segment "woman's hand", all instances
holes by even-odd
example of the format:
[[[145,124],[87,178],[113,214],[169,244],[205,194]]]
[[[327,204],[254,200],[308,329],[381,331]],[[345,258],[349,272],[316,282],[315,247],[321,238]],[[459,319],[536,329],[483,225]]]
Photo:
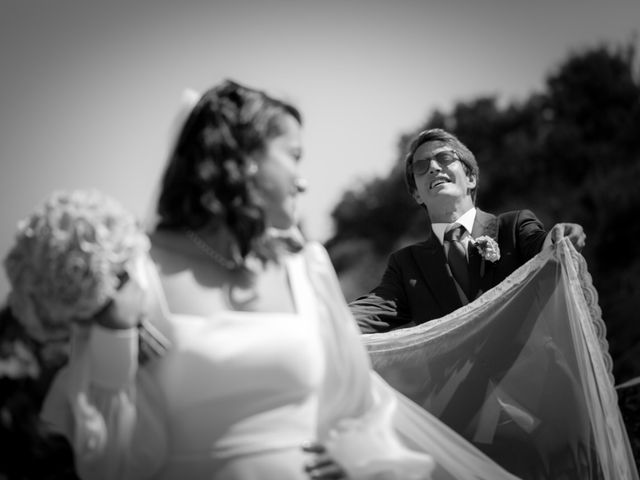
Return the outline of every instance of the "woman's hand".
[[[307,463],[305,470],[311,479],[316,480],[339,480],[348,478],[344,470],[331,458],[322,444],[315,442],[309,442],[302,446],[303,451],[314,455],[313,459]]]
[[[135,278],[131,278],[127,275],[125,275],[120,286],[107,306],[94,317],[96,323],[105,328],[114,329],[127,329],[137,327],[144,315],[146,310],[146,292]]]

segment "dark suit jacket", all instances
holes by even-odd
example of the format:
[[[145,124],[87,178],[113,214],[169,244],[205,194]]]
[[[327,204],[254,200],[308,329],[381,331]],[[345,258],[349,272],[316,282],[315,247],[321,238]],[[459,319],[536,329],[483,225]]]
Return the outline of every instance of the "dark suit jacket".
[[[391,254],[386,270],[379,285],[368,294],[350,303],[350,307],[363,333],[382,332],[397,328],[423,323],[432,319],[441,317],[455,310],[463,305],[448,267],[443,247],[432,231],[426,240],[401,249]],[[471,234],[475,238],[486,234],[498,241],[501,257],[494,263],[483,261],[475,248],[469,249],[469,264],[472,285],[479,294],[495,286],[540,251],[547,234],[542,224],[530,210],[511,211],[497,216],[478,210]]]

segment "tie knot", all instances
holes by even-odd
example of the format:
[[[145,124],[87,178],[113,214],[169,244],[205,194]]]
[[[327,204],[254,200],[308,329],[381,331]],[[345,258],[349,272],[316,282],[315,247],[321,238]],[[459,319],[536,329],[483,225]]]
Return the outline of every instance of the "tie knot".
[[[445,241],[460,241],[466,231],[462,225],[458,224],[449,225],[445,231],[444,238]]]

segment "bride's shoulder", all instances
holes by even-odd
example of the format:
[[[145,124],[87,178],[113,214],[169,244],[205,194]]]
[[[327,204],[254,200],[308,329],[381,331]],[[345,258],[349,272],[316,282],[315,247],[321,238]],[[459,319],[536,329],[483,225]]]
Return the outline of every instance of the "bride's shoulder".
[[[316,241],[308,241],[305,245],[303,249],[304,255],[310,258],[314,258],[318,260],[325,261],[329,260],[329,255],[326,249],[320,242]]]
[[[183,251],[180,238],[170,233],[156,232],[150,236],[151,240],[151,247],[148,258],[147,265],[152,291],[168,316],[178,313],[192,315],[207,314],[211,312],[224,309],[225,305],[222,289],[226,281],[224,274],[205,262],[197,261],[191,256]]]
[[[173,232],[167,231],[155,231],[149,234],[150,242],[150,248],[149,252],[152,259],[156,264],[163,263],[169,261],[175,261],[179,260],[184,263],[185,250],[184,245],[184,239],[180,236]]]

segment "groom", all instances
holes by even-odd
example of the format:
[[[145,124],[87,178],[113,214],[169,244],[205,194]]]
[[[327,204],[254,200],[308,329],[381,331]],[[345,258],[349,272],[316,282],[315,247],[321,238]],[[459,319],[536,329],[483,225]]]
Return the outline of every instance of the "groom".
[[[405,163],[406,182],[411,195],[427,212],[431,225],[427,240],[404,248],[392,253],[380,283],[369,293],[350,303],[350,307],[363,333],[376,333],[419,324],[445,315],[472,301],[481,294],[499,283],[534,256],[544,247],[566,236],[579,251],[584,247],[586,236],[580,224],[558,223],[548,233],[534,214],[528,210],[513,211],[496,216],[482,211],[474,207],[479,178],[479,170],[474,154],[453,135],[441,129],[431,129],[420,133],[411,144]]]

